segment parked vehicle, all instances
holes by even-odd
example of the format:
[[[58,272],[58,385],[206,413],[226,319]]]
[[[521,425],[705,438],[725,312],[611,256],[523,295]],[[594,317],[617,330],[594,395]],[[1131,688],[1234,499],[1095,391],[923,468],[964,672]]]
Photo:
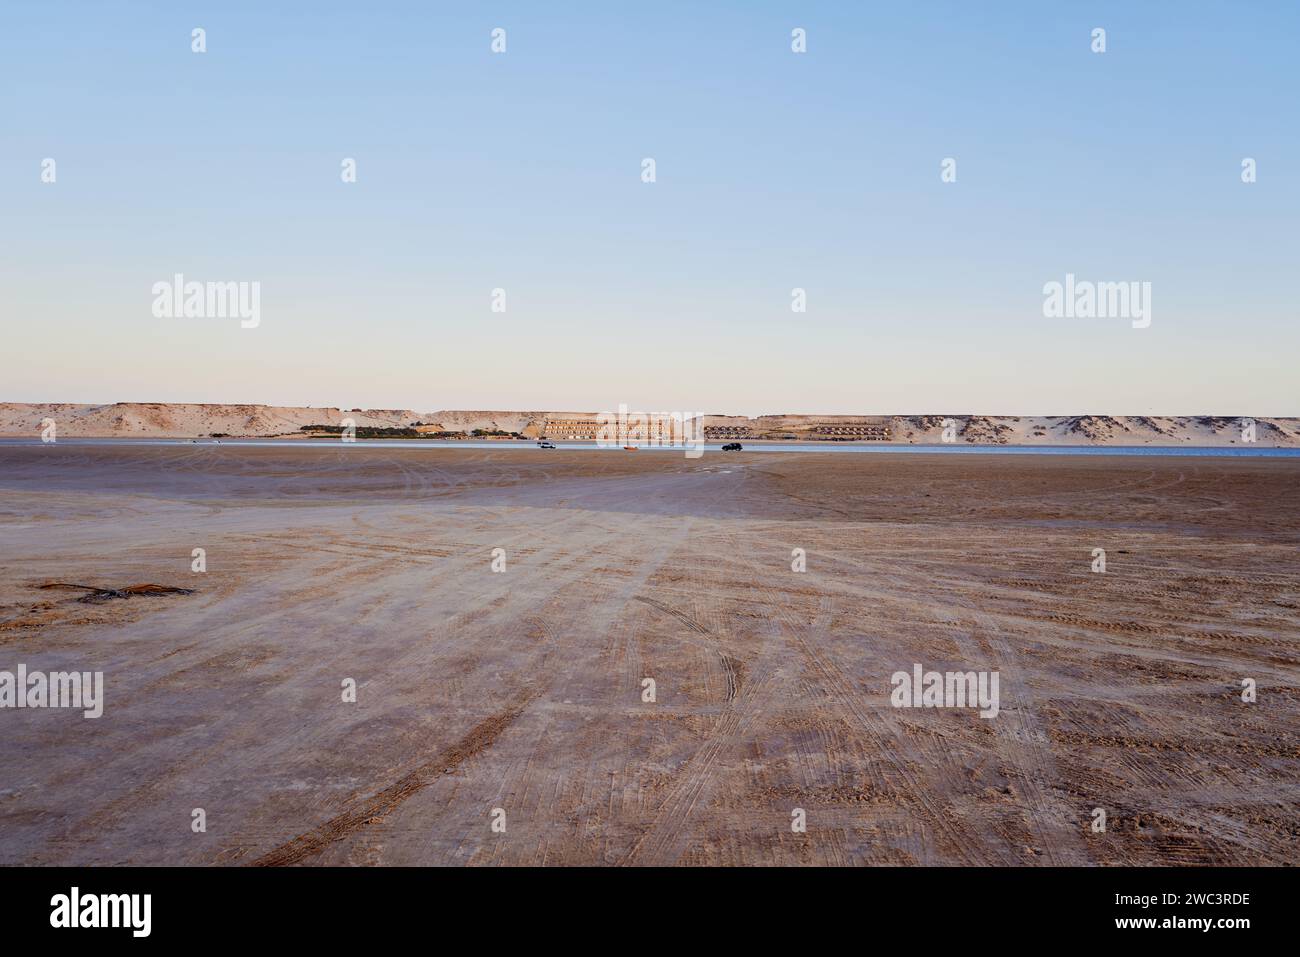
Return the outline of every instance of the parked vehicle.
[[[737,451],[742,450],[743,446],[737,442],[726,443],[721,447],[723,451]]]

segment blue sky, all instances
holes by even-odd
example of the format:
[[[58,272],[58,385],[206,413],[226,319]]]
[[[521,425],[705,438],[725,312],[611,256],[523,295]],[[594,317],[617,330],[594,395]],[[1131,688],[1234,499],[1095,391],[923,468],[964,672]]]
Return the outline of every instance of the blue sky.
[[[1300,7],[1292,3],[515,3],[314,3],[276,11],[261,3],[8,3],[0,15],[0,279],[5,337],[2,401],[232,401],[404,408],[669,409],[727,412],[879,412],[1300,414],[1296,223],[1300,220]],[[155,318],[150,287],[178,272],[193,280],[261,282],[261,324],[253,330],[223,318]],[[1152,283],[1152,321],[1044,318],[1042,286],[1069,273],[1092,280]],[[1257,159],[1258,183],[1241,183],[1242,157]],[[808,53],[790,52],[792,28],[807,29]],[[808,312],[791,312],[791,288],[807,289]],[[957,183],[939,181],[943,158],[957,158]],[[657,183],[640,182],[641,158],[656,159]],[[492,28],[507,30],[507,53],[489,51]],[[340,181],[342,158],[357,159],[358,182]],[[207,30],[207,53],[190,52],[192,28]],[[1107,29],[1107,52],[1090,51],[1092,28]],[[56,159],[57,182],[39,181],[43,158]],[[506,289],[507,312],[490,312],[493,288]]]

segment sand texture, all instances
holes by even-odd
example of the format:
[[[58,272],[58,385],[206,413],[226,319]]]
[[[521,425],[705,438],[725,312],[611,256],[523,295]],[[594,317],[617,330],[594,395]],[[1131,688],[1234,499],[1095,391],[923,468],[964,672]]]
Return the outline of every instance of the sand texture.
[[[0,710],[0,864],[473,865],[1290,864],[1300,844],[1300,460],[934,455],[713,454],[379,449],[339,448],[0,446],[0,668],[104,671],[104,716],[55,709]],[[913,667],[999,671],[1001,712],[990,720],[968,709],[892,708],[890,675]],[[195,589],[193,595],[134,593],[88,602],[49,581],[118,590],[143,583]],[[1091,571],[1093,548],[1107,550],[1107,572]],[[1242,678],[1257,682],[1257,702],[1242,702]],[[1094,808],[1107,810],[1106,832],[1091,832]],[[207,832],[191,831],[193,809],[206,811]],[[192,550],[202,547],[208,570],[191,572]],[[806,572],[791,571],[793,549],[806,550]],[[807,832],[791,831],[794,809],[806,811]],[[356,703],[341,700],[346,678],[357,682]],[[642,701],[643,679],[655,680],[656,701]],[[494,809],[504,810],[505,833],[493,832]]]

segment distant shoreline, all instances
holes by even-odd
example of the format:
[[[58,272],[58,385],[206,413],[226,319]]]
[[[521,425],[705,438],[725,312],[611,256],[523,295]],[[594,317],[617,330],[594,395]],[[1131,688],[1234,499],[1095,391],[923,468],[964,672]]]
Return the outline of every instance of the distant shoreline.
[[[801,442],[755,441],[736,452],[724,452],[717,443],[706,443],[702,450],[713,456],[743,456],[747,453],[768,454],[918,454],[1112,456],[1283,458],[1300,458],[1300,448],[1269,446],[1197,446],[1047,445],[913,444],[870,442],[810,444]],[[346,450],[359,454],[367,450],[444,451],[448,450],[544,453],[533,441],[473,439],[469,440],[358,439],[352,442],[310,440],[291,436],[259,438],[193,439],[161,437],[77,437],[57,440],[52,446],[113,447],[186,447],[207,448]],[[631,454],[619,446],[598,446],[593,443],[558,442],[555,452],[587,452]],[[0,447],[15,448],[43,446],[39,438],[0,436]],[[638,446],[636,452],[685,454],[686,446],[652,446]]]
[[[877,446],[899,448],[947,445],[991,447],[1133,447],[1206,448],[1255,447],[1300,448],[1300,417],[1103,415],[1091,414],[1047,416],[798,414],[751,417],[692,413],[635,413],[623,407],[618,422],[620,444],[648,445],[667,435],[694,443],[811,444],[824,448]],[[360,440],[476,442],[504,443],[545,438],[554,442],[592,441],[612,428],[614,413],[573,411],[383,410],[241,404],[127,403],[97,405],[65,403],[0,403],[0,437],[27,438],[49,434],[57,438],[333,441],[346,431]]]

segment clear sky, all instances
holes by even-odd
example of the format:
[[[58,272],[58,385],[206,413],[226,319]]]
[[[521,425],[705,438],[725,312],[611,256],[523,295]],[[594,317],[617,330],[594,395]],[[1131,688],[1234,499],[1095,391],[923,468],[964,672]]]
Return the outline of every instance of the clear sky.
[[[1300,236],[1300,4],[1292,2],[834,2],[474,3],[6,2],[0,14],[0,400],[254,402],[399,408],[643,409],[724,412],[1300,414]],[[1082,280],[1151,282],[1151,326],[1135,330],[1127,319],[1045,318],[1043,286],[1070,273]],[[245,330],[235,318],[155,318],[152,287],[179,272],[188,280],[260,282],[260,325]],[[943,158],[957,159],[957,182],[940,182]],[[792,288],[807,289],[807,312],[791,312]],[[793,28],[807,30],[807,53],[791,52]],[[1257,160],[1257,183],[1241,182],[1244,157]],[[657,182],[641,182],[642,158],[655,158]],[[355,157],[358,182],[342,182],[341,162]],[[206,30],[207,53],[191,52],[193,28]],[[494,27],[506,29],[506,53],[490,51]],[[1091,52],[1093,28],[1106,29],[1106,53]],[[506,313],[490,311],[496,287],[506,289]],[[43,159],[55,159],[56,182],[41,182]]]

